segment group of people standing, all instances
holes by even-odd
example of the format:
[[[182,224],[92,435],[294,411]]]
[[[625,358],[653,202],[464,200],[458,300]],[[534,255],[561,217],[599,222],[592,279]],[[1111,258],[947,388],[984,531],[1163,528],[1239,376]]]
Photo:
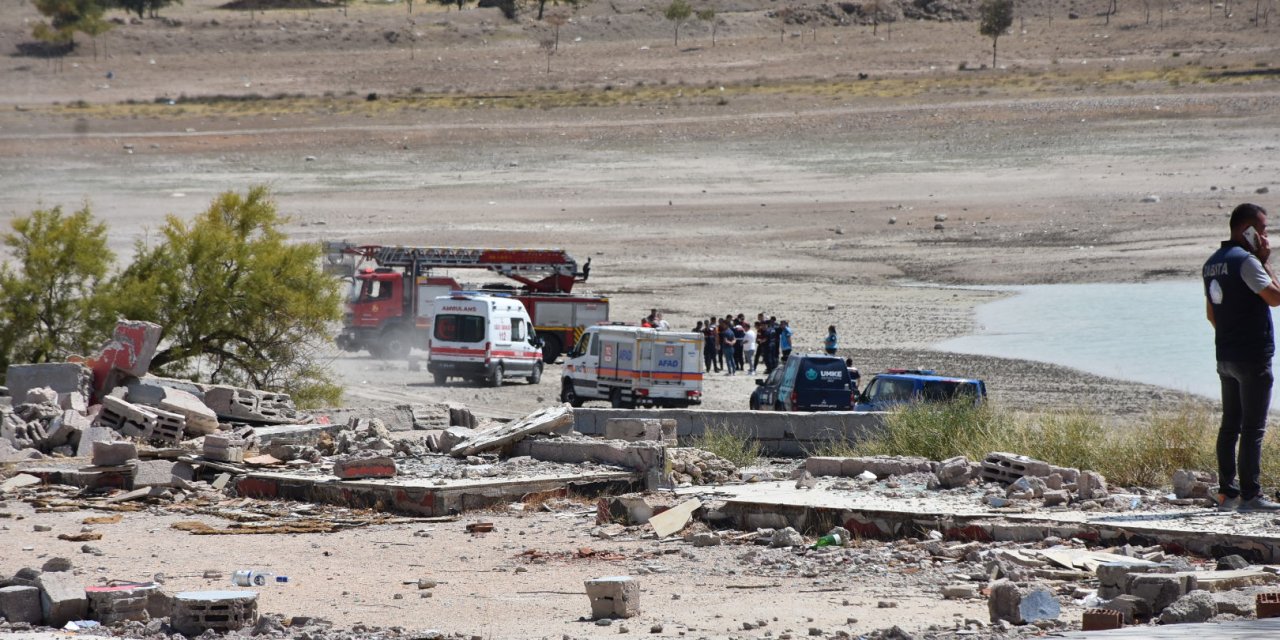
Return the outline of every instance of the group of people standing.
[[[759,313],[755,322],[748,322],[743,313],[736,316],[730,315],[720,318],[711,317],[704,321],[698,321],[693,331],[704,335],[704,362],[706,371],[724,372],[728,376],[741,371],[755,374],[762,361],[766,375],[772,372],[780,363],[785,362],[791,353],[794,333],[787,320],[778,321],[775,315],[765,319],[764,313]]]

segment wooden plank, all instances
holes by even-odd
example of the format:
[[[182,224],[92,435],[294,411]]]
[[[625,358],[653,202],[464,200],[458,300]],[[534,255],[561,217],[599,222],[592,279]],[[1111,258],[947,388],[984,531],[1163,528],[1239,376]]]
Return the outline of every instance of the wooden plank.
[[[695,497],[649,518],[649,522],[660,539],[676,533],[684,528],[689,522],[694,511],[701,507],[701,502]]]

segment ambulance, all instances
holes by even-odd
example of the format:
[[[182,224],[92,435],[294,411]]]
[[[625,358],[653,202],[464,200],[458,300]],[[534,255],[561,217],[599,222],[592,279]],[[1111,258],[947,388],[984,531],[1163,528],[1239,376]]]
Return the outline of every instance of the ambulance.
[[[450,377],[467,379],[498,387],[508,378],[525,378],[531,384],[539,384],[543,370],[541,344],[529,315],[522,302],[512,297],[456,291],[449,295],[436,297],[434,301],[433,325],[427,367],[437,385],[444,385]]]
[[[587,328],[578,342],[566,356],[561,387],[561,400],[577,407],[589,400],[607,400],[614,408],[653,407],[686,407],[701,404],[703,374],[701,353],[703,338],[701,333],[661,330],[644,327],[620,325],[596,325]]]

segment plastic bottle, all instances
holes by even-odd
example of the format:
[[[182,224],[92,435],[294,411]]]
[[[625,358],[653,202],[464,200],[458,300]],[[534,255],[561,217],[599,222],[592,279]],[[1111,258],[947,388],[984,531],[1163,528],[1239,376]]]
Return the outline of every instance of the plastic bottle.
[[[232,583],[237,586],[247,587],[252,586],[266,586],[270,584],[283,584],[288,582],[288,577],[267,572],[246,569],[233,572]]]
[[[818,539],[813,546],[816,548],[830,546],[843,546],[844,542],[843,537],[838,533],[832,533]]]

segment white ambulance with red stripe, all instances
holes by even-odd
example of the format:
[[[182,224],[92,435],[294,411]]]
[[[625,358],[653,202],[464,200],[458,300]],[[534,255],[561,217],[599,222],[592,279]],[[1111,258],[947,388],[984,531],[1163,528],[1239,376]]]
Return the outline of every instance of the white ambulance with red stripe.
[[[701,333],[661,330],[644,327],[620,325],[596,325],[587,328],[578,342],[566,356],[560,399],[576,407],[588,400],[607,400],[614,408],[630,408],[638,406],[685,407],[700,404],[702,396],[703,362],[701,355],[703,337]]]
[[[444,385],[450,377],[468,379],[496,387],[501,386],[505,378],[517,377],[526,378],[531,385],[539,383],[543,369],[541,344],[529,315],[521,301],[512,297],[455,291],[451,295],[435,297],[430,349],[427,367],[437,385]]]

